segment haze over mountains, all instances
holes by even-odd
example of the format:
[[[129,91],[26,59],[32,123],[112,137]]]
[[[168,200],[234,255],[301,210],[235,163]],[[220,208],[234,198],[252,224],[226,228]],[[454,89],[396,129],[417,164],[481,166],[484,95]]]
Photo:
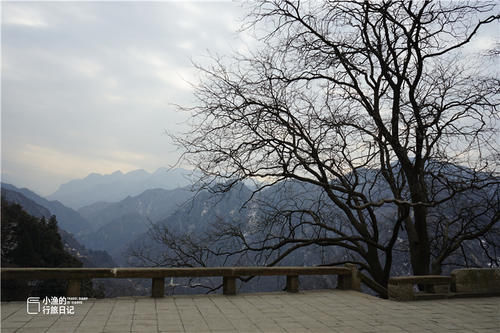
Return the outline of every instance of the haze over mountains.
[[[104,250],[112,254],[119,259],[127,244],[139,235],[146,232],[151,224],[163,219],[170,215],[194,195],[186,185],[191,184],[189,178],[191,173],[183,169],[171,169],[161,168],[152,174],[142,170],[136,170],[125,174],[119,171],[107,175],[91,174],[83,179],[73,180],[60,186],[59,190],[51,195],[47,199],[26,188],[18,188],[10,184],[2,183],[2,198],[10,202],[18,203],[30,214],[37,217],[56,215],[61,232],[70,243],[76,241],[89,249]],[[69,207],[79,207],[78,211]]]
[[[19,189],[9,184],[2,183],[2,190],[1,188],[2,199],[8,202],[18,204],[29,214],[35,217],[40,218],[44,217],[48,220],[53,215],[58,215],[54,212],[63,212],[58,220],[59,233],[63,242],[66,251],[81,261],[85,267],[114,267],[116,264],[108,253],[101,251],[94,251],[84,246],[76,240],[72,233],[68,232],[69,229],[73,229],[73,224],[70,217],[76,218],[76,221],[80,221],[88,222],[83,219],[75,212],[61,204],[51,203],[26,189]],[[49,203],[49,206],[56,207],[56,209],[50,210],[36,202]],[[34,200],[27,197],[23,193],[30,195]],[[65,209],[68,211],[64,214]]]
[[[120,257],[121,253],[125,250],[129,242],[135,239],[138,235],[147,231],[151,224],[155,223],[167,217],[189,201],[195,194],[187,188],[179,188],[171,190],[160,189],[158,188],[145,191],[139,195],[132,197],[128,197],[116,203],[105,203],[99,202],[81,208],[77,211],[91,224],[93,231],[81,236],[82,242],[91,248],[109,251],[113,256]]]
[[[56,215],[59,223],[59,227],[75,235],[76,236],[88,232],[91,228],[91,226],[87,220],[83,218],[79,213],[68,207],[67,207],[57,200],[48,200],[26,188],[18,188],[10,184],[2,183],[2,197],[5,198],[9,201],[17,203],[24,207],[27,212],[38,217],[43,216],[49,217],[51,215]],[[44,212],[39,214],[34,214],[33,210],[26,207],[26,205],[31,206],[24,198],[28,199],[34,203],[50,212],[50,215],[48,216]],[[20,193],[24,197],[19,197]]]
[[[167,227],[176,235],[191,235],[197,241],[216,227],[213,222],[220,221],[236,222],[241,225],[243,234],[257,238],[262,235],[255,227],[258,221],[265,219],[265,211],[271,207],[292,208],[317,206],[321,201],[321,191],[318,187],[293,181],[274,184],[252,196],[252,188],[244,184],[239,184],[232,189],[216,197],[206,191],[192,192],[191,187],[190,172],[182,169],[160,169],[152,174],[140,169],[125,174],[118,172],[108,175],[91,174],[83,179],[74,180],[62,185],[55,193],[46,198],[40,196],[26,188],[20,189],[12,185],[2,183],[2,199],[20,204],[29,214],[37,217],[55,215],[67,250],[82,260],[87,266],[108,267],[139,265],[182,265],[181,262],[162,262],[167,246],[155,242],[149,232],[151,228]],[[347,259],[343,251],[332,247],[327,249],[316,246],[311,246],[296,251],[280,263],[284,265],[315,265]],[[397,217],[393,205],[385,205],[374,210],[380,218],[380,238],[385,239],[391,236],[391,225]],[[267,264],[251,256],[241,257],[235,256],[226,261],[219,257],[212,258],[206,264],[214,266]],[[370,188],[375,198],[388,195],[386,186],[377,183],[374,170],[364,170],[364,183],[374,184]],[[411,270],[404,254],[396,252],[394,256],[394,275],[406,275]],[[130,254],[134,251],[145,249],[154,262],[140,262]],[[472,250],[470,257],[474,265],[480,266],[487,261],[480,251]],[[341,221],[341,214],[325,206],[325,213],[335,221]],[[454,204],[459,207],[464,200],[474,201],[478,198],[456,196]],[[311,281],[308,286],[325,287],[331,282],[320,280]],[[239,244],[228,241],[226,245],[230,251],[234,251]],[[403,232],[397,241],[404,243],[405,237]],[[307,236],[311,232],[306,227],[302,232]],[[451,207],[440,207],[442,213]],[[262,290],[262,280],[259,286],[254,290]],[[65,205],[70,203],[76,210]],[[274,287],[269,281],[269,288]],[[244,288],[254,288],[250,285]]]
[[[155,188],[172,189],[186,186],[192,184],[192,172],[181,168],[172,169],[160,168],[153,173],[150,173],[142,169],[124,173],[117,171],[111,174],[104,175],[93,173],[82,179],[71,180],[67,183],[61,185],[57,191],[46,197],[50,200],[58,200],[66,206],[76,209],[98,202],[116,202],[124,199],[128,196],[138,195],[146,190]]]

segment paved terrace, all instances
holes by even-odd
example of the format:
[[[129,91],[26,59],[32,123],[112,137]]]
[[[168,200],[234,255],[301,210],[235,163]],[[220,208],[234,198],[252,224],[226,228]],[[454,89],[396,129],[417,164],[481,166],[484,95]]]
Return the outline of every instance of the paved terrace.
[[[242,294],[234,296],[216,295],[178,296],[161,298],[137,297],[125,297],[106,299],[90,299],[75,307],[75,315],[27,315],[25,302],[2,303],[2,332],[62,333],[75,332],[87,333],[104,332],[261,332],[382,332],[386,333],[401,332],[500,332],[500,297],[456,299],[409,302],[398,302],[381,299],[354,291],[346,290],[324,290],[322,291],[305,291],[294,294],[286,293],[264,293]]]

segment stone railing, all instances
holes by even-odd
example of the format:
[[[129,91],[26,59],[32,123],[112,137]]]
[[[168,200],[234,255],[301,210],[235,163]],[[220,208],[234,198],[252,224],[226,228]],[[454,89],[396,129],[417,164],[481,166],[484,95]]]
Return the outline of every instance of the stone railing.
[[[338,275],[338,289],[349,289],[360,290],[360,280],[358,272],[355,266],[340,267],[323,266],[319,267],[214,267],[192,268],[68,268],[1,268],[1,280],[34,280],[55,279],[68,280],[67,296],[80,296],[81,281],[85,279],[102,278],[152,278],[152,297],[164,297],[165,277],[223,277],[223,295],[236,295],[236,281],[237,277],[260,276],[286,276],[286,291],[291,292],[298,292],[299,286],[298,275]]]
[[[405,301],[446,298],[467,297],[500,296],[500,269],[476,269],[459,269],[452,271],[451,276],[439,276],[435,275],[423,276],[407,276],[390,278],[388,286],[389,299],[400,301]],[[416,284],[424,286],[424,292],[417,292]]]

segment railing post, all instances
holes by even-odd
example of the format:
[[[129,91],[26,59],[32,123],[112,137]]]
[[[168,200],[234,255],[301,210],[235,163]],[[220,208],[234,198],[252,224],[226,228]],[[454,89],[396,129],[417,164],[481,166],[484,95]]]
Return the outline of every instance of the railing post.
[[[67,281],[69,282],[68,283],[66,292],[66,296],[71,297],[78,297],[80,296],[81,288],[81,280],[77,279],[71,279]]]
[[[299,282],[298,275],[287,275],[286,286],[286,291],[295,293],[299,291]]]
[[[351,269],[351,284],[350,289],[358,291],[361,291],[361,277],[358,270],[356,265],[348,263],[346,263],[345,266]]]
[[[338,278],[337,289],[349,290],[347,289],[360,291],[361,287],[361,279],[357,269],[355,265],[353,264],[345,264],[345,266],[351,270],[351,273],[347,275],[338,275]]]
[[[411,301],[415,299],[414,289],[413,287],[413,283],[409,283],[394,281],[389,280],[388,289],[388,296],[390,300],[403,301]]]
[[[235,295],[236,293],[236,277],[228,277],[224,276],[223,279],[223,294],[226,295]]]
[[[164,284],[165,286],[164,279],[165,278],[153,278],[152,281],[152,297],[157,298],[159,298],[164,297],[165,289]]]

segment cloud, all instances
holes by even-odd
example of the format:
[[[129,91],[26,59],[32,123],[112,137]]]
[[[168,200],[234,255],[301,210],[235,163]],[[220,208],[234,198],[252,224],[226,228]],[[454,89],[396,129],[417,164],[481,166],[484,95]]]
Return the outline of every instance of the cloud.
[[[5,8],[2,17],[2,25],[14,25],[37,28],[43,27],[47,27],[49,25],[46,18],[35,8],[28,6],[30,5],[19,3],[9,4],[7,10]],[[6,6],[5,2],[2,6]],[[4,13],[8,11],[8,15]]]
[[[140,158],[138,154],[127,152],[113,152],[108,158],[97,156],[87,156],[77,153],[71,153],[59,151],[55,149],[32,144],[25,144],[22,150],[18,151],[15,155],[14,160],[18,162],[29,160],[38,166],[40,170],[48,172],[56,170],[59,174],[72,177],[76,177],[79,175],[85,175],[92,172],[105,173],[109,173],[118,170],[126,172],[137,169],[140,166],[130,162],[130,157],[133,156],[135,161],[140,160],[145,157]]]
[[[197,75],[190,61],[199,59],[210,50],[215,53],[223,54],[240,45],[236,34],[237,21],[243,14],[234,2],[21,2],[3,2],[2,9],[2,174],[24,186],[35,187],[42,192],[52,191],[61,182],[93,172],[107,173],[117,170],[127,171],[137,168],[151,170],[174,163],[179,153],[165,134],[165,130],[178,133],[185,130],[184,125],[187,115],[176,110],[174,104],[189,105],[194,101],[190,83],[196,83]]]

